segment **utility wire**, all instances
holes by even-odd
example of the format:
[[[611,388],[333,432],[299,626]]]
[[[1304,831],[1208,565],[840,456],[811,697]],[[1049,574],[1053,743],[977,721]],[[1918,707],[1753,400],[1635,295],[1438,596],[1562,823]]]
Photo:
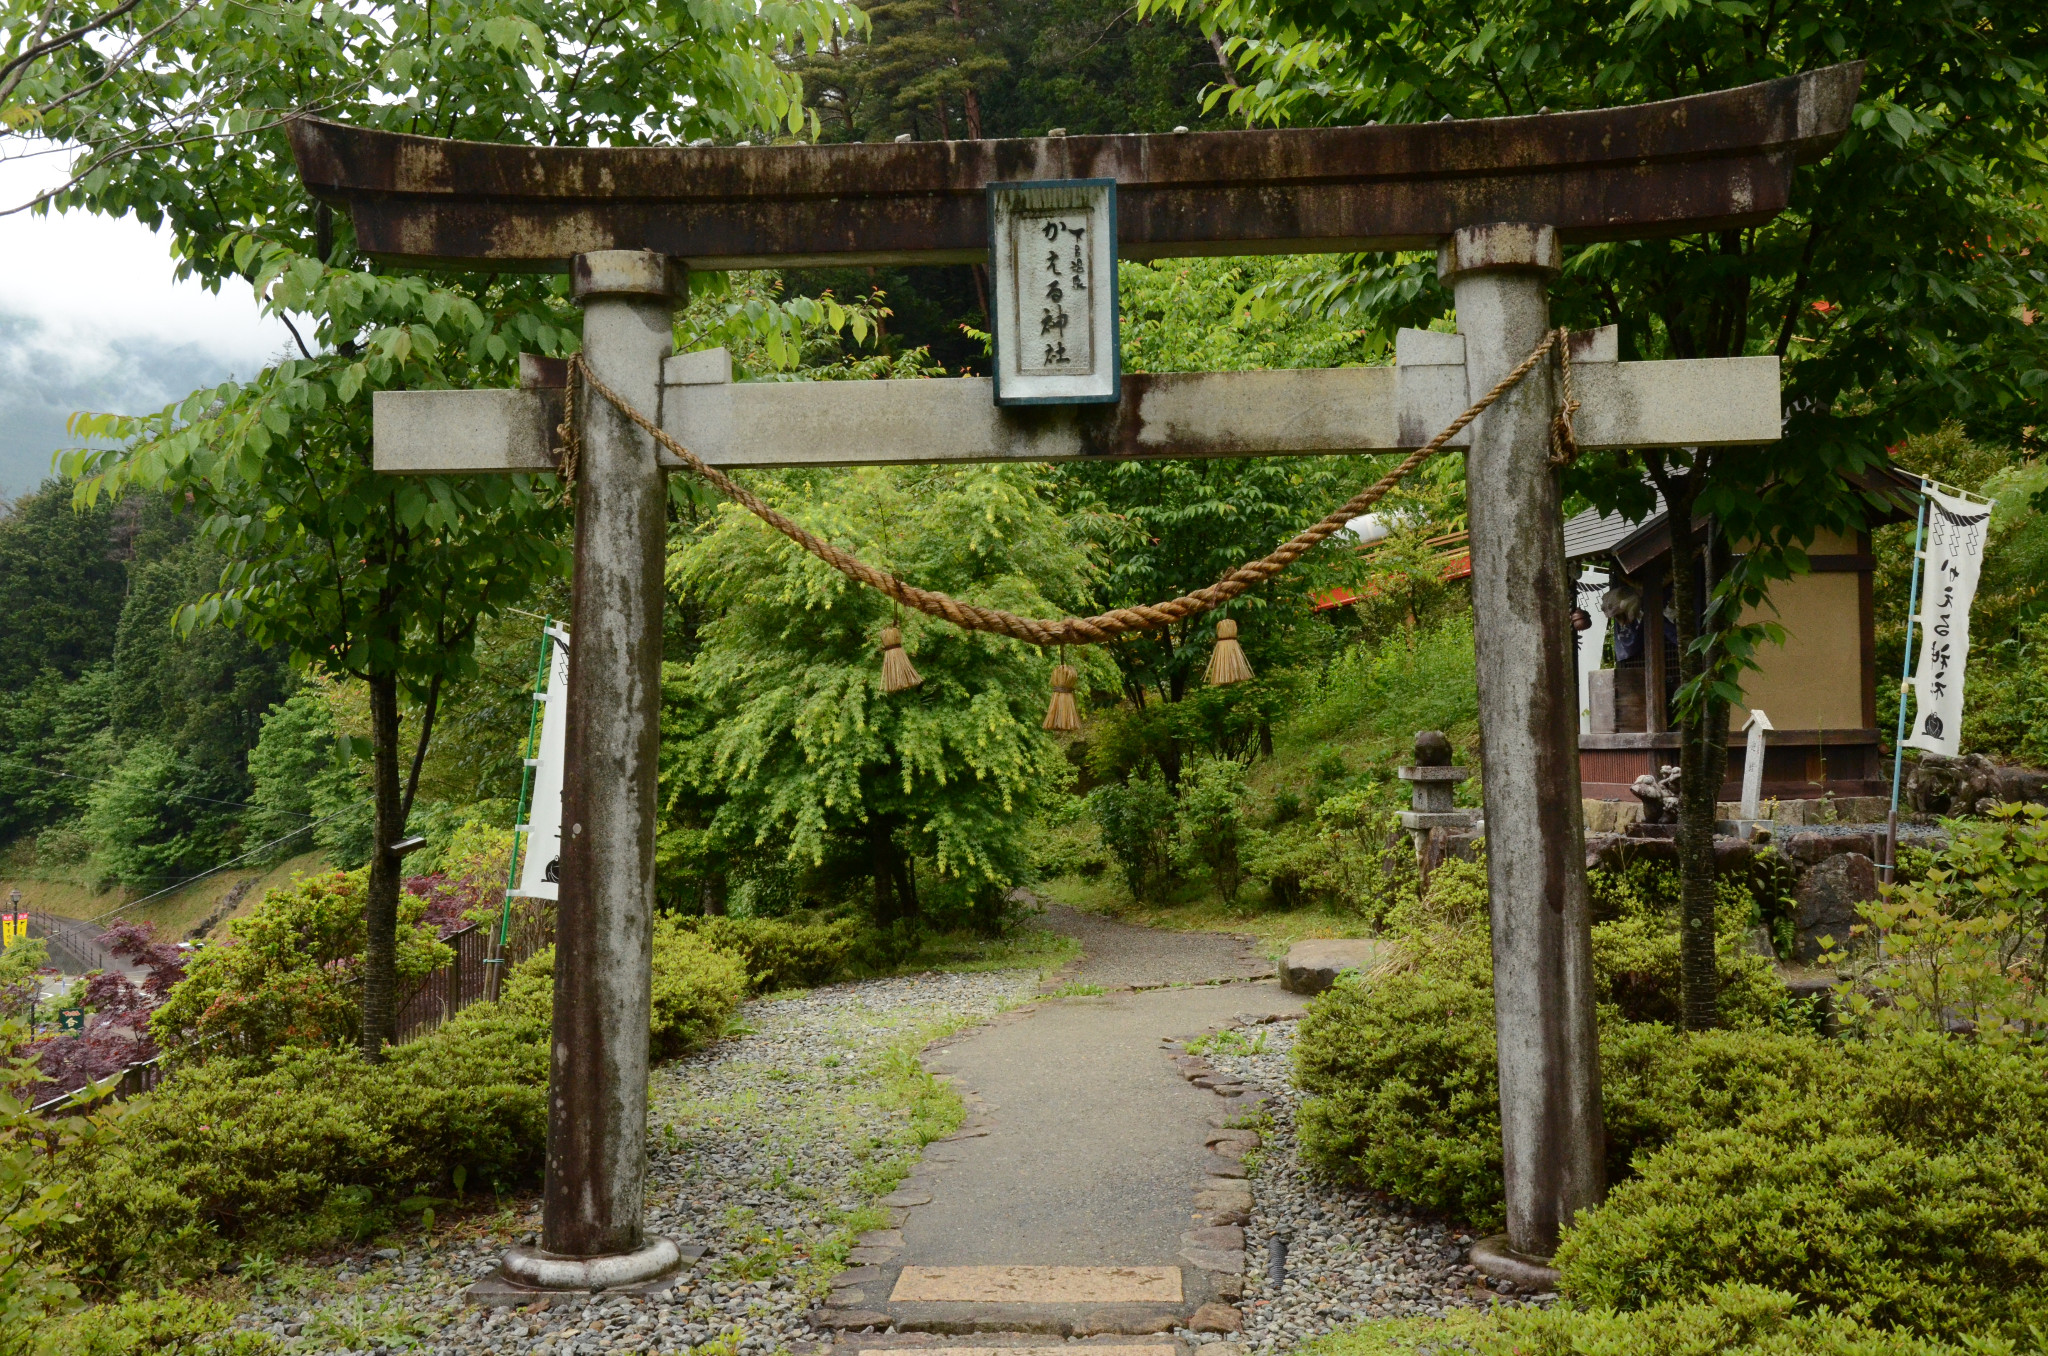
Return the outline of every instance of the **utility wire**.
[[[119,906],[85,921],[89,923],[97,923],[167,894],[173,893],[194,882],[221,871],[358,808],[351,806],[331,814],[254,848],[234,858],[142,898]]]

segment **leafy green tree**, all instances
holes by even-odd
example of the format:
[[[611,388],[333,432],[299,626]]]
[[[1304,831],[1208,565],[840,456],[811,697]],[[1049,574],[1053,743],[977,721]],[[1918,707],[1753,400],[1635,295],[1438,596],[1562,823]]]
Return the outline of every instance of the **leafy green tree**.
[[[1671,240],[1603,243],[1572,251],[1553,293],[1554,318],[1573,325],[1619,324],[1626,359],[1773,353],[1785,361],[1785,439],[1769,447],[1584,457],[1565,484],[1602,507],[1646,512],[1652,481],[1672,508],[1671,566],[1678,596],[1713,594],[1711,609],[1678,608],[1682,675],[1680,859],[1682,863],[1687,1025],[1715,1022],[1712,826],[1726,759],[1727,706],[1740,698],[1740,674],[1772,627],[1734,624],[1745,608],[1767,603],[1770,583],[1806,566],[1803,548],[1818,528],[1861,529],[1867,507],[1840,475],[1880,463],[1887,445],[1953,417],[2015,444],[2030,438],[2048,375],[2048,332],[2032,320],[2048,307],[2048,274],[2039,263],[2048,117],[2048,38],[2035,5],[2013,0],[1935,0],[1906,4],[1824,0],[1790,9],[1694,0],[1487,0],[1150,0],[1226,37],[1243,77],[1210,97],[1247,119],[1299,123],[1398,122],[1535,113],[1664,99],[1779,77],[1854,58],[1868,63],[1849,135],[1823,163],[1798,169],[1790,209],[1766,225]],[[1342,261],[1304,296],[1363,317],[1449,305],[1422,257],[1363,256]]]
[[[214,286],[243,277],[279,315],[311,318],[302,356],[142,418],[82,419],[77,432],[119,440],[118,449],[69,453],[83,504],[139,486],[186,495],[227,563],[218,593],[181,614],[186,629],[223,620],[370,694],[376,839],[364,898],[368,914],[362,1045],[374,1057],[394,1025],[398,854],[442,690],[472,673],[476,625],[564,566],[562,496],[528,476],[399,480],[376,476],[370,462],[370,397],[375,390],[508,385],[519,349],[559,353],[575,347],[577,318],[554,280],[376,272],[354,254],[349,224],[299,194],[278,114],[303,108],[368,126],[453,137],[567,143],[660,141],[802,118],[796,82],[773,63],[777,45],[828,32],[841,11],[827,0],[546,5],[537,0],[454,0],[427,7],[351,3],[266,9],[257,23],[241,5],[140,6],[116,26],[136,51],[114,70],[90,46],[65,50],[17,88],[9,124],[86,147],[83,177],[56,203],[167,223],[186,267]],[[158,132],[202,110],[206,134],[162,138]],[[414,730],[401,732],[401,694],[415,704]]]
[[[120,756],[109,729],[115,686],[111,664],[101,664],[85,671],[76,682],[66,683],[56,669],[46,670],[0,705],[0,835],[17,835],[47,827],[82,811],[93,782],[111,768]]]
[[[1152,602],[1208,585],[1247,560],[1259,557],[1342,503],[1378,473],[1372,460],[1346,458],[1084,462],[1064,465],[1054,473],[1064,504],[1100,544],[1107,561],[1099,600],[1110,608]],[[1226,612],[1241,622],[1240,639],[1259,678],[1236,688],[1202,689],[1216,614],[1128,637],[1107,648],[1119,671],[1123,695],[1137,712],[1194,699],[1200,710],[1177,712],[1142,740],[1172,782],[1189,743],[1210,745],[1250,726],[1269,727],[1284,695],[1278,673],[1314,653],[1332,634],[1314,621],[1312,594],[1350,577],[1352,556],[1340,543],[1312,551],[1293,571],[1233,602]],[[1120,266],[1126,368],[1135,371],[1243,370],[1352,364],[1378,356],[1385,346],[1357,327],[1252,304],[1252,288],[1299,273],[1303,265],[1289,260],[1189,259]]]
[[[258,843],[279,842],[275,855],[286,858],[318,844],[341,867],[356,868],[371,860],[374,838],[373,807],[364,795],[345,740],[337,734],[331,709],[320,691],[304,689],[274,707],[263,720],[261,736],[246,759],[252,786],[250,811],[243,817],[249,838]]]
[[[727,507],[673,553],[671,589],[696,595],[712,610],[693,661],[670,667],[672,687],[700,712],[670,754],[670,780],[716,796],[707,831],[713,843],[810,868],[834,867],[872,882],[872,914],[878,924],[914,923],[931,909],[933,888],[963,892],[984,918],[1024,868],[1023,827],[1031,809],[1064,766],[1039,726],[1047,703],[1049,660],[1012,641],[906,616],[903,643],[925,681],[912,691],[882,694],[875,636],[893,621],[888,602],[815,560],[741,511]],[[761,478],[761,492],[814,532],[918,584],[1030,616],[1054,615],[1078,602],[1090,562],[1044,496],[1043,472],[1022,465],[807,473]],[[915,863],[927,861],[938,880],[919,887]]]
[[[167,885],[215,865],[224,857],[237,825],[233,807],[189,792],[190,772],[167,745],[151,740],[134,746],[107,778],[92,787],[83,824],[97,846],[104,876],[125,886],[154,888]]]
[[[0,648],[0,691],[18,692],[48,668],[68,680],[112,656],[115,627],[122,613],[126,580],[125,557],[112,505],[81,515],[71,509],[69,487],[57,480],[47,480],[38,491],[14,501],[0,518],[0,616],[6,617],[7,644]]]

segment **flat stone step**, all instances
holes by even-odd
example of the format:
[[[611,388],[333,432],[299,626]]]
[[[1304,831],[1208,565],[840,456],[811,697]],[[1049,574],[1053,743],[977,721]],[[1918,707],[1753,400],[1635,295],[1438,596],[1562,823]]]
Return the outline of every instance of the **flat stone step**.
[[[889,1302],[1033,1304],[1179,1304],[1184,1298],[1179,1266],[905,1266],[899,1274]]]

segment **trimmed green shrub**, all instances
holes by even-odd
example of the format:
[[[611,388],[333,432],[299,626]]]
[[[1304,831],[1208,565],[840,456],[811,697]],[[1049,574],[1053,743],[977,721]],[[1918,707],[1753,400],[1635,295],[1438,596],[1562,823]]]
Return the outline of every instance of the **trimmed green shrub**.
[[[1302,1108],[1297,1122],[1303,1152],[1334,1175],[1485,1226],[1501,1218],[1501,1144],[1491,988],[1453,977],[1409,972],[1386,976],[1367,985],[1349,977],[1312,1003],[1300,1029],[1295,1053],[1297,1085],[1313,1095]]]
[[[841,976],[855,957],[861,938],[861,926],[853,919],[808,922],[763,918],[705,917],[680,919],[680,924],[715,947],[741,958],[749,991],[759,993],[814,986]]]
[[[1941,1356],[1963,1350],[1876,1328],[1844,1314],[1801,1304],[1795,1296],[1756,1285],[1735,1283],[1710,1289],[1693,1300],[1657,1304],[1630,1312],[1569,1308],[1518,1312],[1506,1320],[1502,1337],[1479,1348],[1487,1356],[1611,1356],[1617,1353],[1654,1353],[1658,1356]]]
[[[151,1020],[151,1034],[167,1051],[200,1045],[208,1054],[263,1058],[286,1046],[340,1047],[356,1040],[360,1032],[367,869],[295,878],[288,888],[272,890],[250,915],[230,923],[227,942],[201,950]],[[414,895],[400,895],[396,966],[400,994],[452,959],[452,950],[438,940],[437,928],[422,922],[427,903]]]
[[[1734,1121],[1684,1128],[1569,1233],[1557,1257],[1569,1294],[1588,1303],[1617,1307],[1684,1301],[1715,1285],[1740,1279],[1784,1291],[1864,1322],[1945,1338],[1999,1334],[2018,1340],[2048,1321],[2048,1060],[1925,1034],[1859,1046],[1828,1045],[1818,1076],[1770,1096],[1758,1085],[1722,1111]]]
[[[111,1132],[71,1155],[65,1171],[75,1218],[42,1230],[43,1241],[80,1279],[112,1291],[144,1256],[158,1270],[173,1272],[231,1239],[270,1238],[292,1247],[366,1236],[388,1227],[393,1207],[410,1196],[513,1186],[537,1176],[544,1156],[553,974],[551,948],[511,972],[497,1004],[475,1004],[423,1040],[394,1048],[376,1065],[343,1047],[285,1046],[272,1059],[218,1058],[181,1069],[154,1092],[131,1102]],[[741,961],[670,919],[656,919],[652,1057],[666,1059],[701,1046],[719,1034],[745,994]]]
[[[1310,1095],[1298,1117],[1304,1153],[1334,1175],[1489,1228],[1501,1220],[1501,1158],[1487,884],[1484,864],[1452,859],[1432,873],[1427,892],[1401,894],[1389,914],[1390,929],[1413,959],[1413,968],[1367,981],[1351,979],[1311,1003],[1295,1048],[1295,1082]],[[1594,981],[1602,1022],[1601,1052],[1609,1180],[1626,1179],[1634,1157],[1694,1125],[1730,1125],[1776,1096],[1814,1084],[1827,1057],[1815,1041],[1773,1027],[1785,1000],[1767,961],[1746,954],[1732,937],[1720,949],[1725,1014],[1748,1029],[1683,1036],[1653,1022],[1628,1020],[1675,1012],[1678,980],[1676,933],[1652,919],[1635,912],[1594,926]]]

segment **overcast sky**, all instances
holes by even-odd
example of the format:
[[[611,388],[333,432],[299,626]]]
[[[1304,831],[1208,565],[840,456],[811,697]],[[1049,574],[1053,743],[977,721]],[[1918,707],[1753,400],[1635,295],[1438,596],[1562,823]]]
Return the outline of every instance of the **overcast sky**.
[[[117,221],[80,214],[49,216],[0,216],[0,447],[0,495],[14,496],[35,488],[51,471],[51,453],[73,444],[64,431],[66,418],[76,410],[146,413],[231,376],[248,377],[292,345],[283,325],[265,318],[247,285],[232,282],[216,295],[193,281],[175,283],[167,239],[130,218]],[[63,172],[52,160],[0,163],[0,206],[13,206]]]

